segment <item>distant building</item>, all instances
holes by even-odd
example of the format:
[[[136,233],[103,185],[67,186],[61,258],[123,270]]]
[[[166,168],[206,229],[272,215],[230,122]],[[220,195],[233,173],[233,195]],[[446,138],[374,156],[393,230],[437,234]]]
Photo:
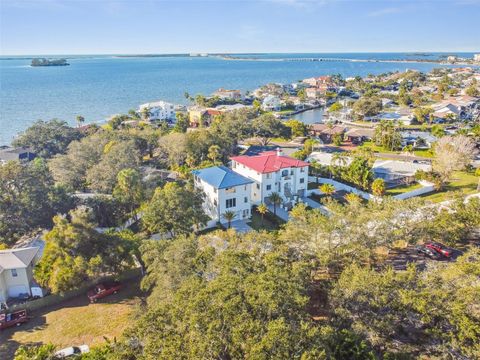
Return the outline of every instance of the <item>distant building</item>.
[[[153,102],[147,103],[140,105],[138,112],[141,114],[148,108],[150,113],[148,120],[152,121],[161,120],[166,120],[170,122],[174,122],[176,113],[175,109],[175,105],[164,101]]]
[[[480,54],[474,54],[473,59],[475,60],[473,61],[480,62]]]
[[[193,171],[195,187],[203,191],[205,195],[205,199],[203,207],[207,215],[212,219],[208,227],[214,226],[217,222],[226,223],[224,215],[226,211],[232,211],[236,214],[234,220],[250,219],[251,215],[251,190],[252,180],[239,174],[224,166],[216,166]]]
[[[14,161],[27,162],[33,160],[37,155],[29,148],[25,148],[21,147],[17,148],[13,148],[6,146],[0,148],[0,165],[4,164],[10,161]]]
[[[0,302],[6,302],[7,299],[12,298],[16,298],[24,294],[31,295],[31,287],[34,283],[33,276],[33,268],[37,259],[38,247],[30,247],[28,248],[24,248],[4,250],[0,250]]]
[[[286,156],[279,150],[265,152],[252,156],[240,156],[232,157],[232,170],[254,181],[251,192],[251,200],[253,205],[269,202],[268,198],[272,192],[278,192],[284,202],[295,200],[295,197],[304,197],[306,193],[308,181],[308,171],[309,163]]]
[[[240,90],[231,90],[220,88],[211,95],[216,96],[221,99],[236,100],[241,100],[242,98],[242,94]]]
[[[262,103],[262,109],[266,111],[279,111],[281,108],[281,100],[277,96],[269,95],[265,97]]]
[[[346,131],[346,127],[337,125],[335,126],[331,126],[324,124],[314,124],[310,126],[309,133],[314,136],[320,138],[324,144],[332,143],[334,136],[343,136]]]

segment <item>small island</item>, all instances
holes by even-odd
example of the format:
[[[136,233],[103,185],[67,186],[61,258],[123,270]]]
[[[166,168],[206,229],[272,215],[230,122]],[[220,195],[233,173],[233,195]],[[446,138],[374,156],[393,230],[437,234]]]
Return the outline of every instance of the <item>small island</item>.
[[[66,59],[55,59],[37,58],[33,58],[31,64],[32,67],[41,66],[67,66],[71,64],[67,63]]]

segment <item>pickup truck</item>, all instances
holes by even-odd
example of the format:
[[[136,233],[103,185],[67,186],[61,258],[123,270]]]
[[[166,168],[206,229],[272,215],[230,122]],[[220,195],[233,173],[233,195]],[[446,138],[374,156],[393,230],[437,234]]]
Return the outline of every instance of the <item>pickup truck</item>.
[[[27,312],[26,310],[21,310],[12,313],[2,314],[0,314],[0,330],[15,326],[19,326],[23,323],[24,323],[28,321]]]
[[[115,281],[116,282],[107,282],[101,283],[97,285],[87,293],[87,295],[91,303],[93,303],[97,301],[97,300],[118,292],[122,287],[122,286],[119,282]]]

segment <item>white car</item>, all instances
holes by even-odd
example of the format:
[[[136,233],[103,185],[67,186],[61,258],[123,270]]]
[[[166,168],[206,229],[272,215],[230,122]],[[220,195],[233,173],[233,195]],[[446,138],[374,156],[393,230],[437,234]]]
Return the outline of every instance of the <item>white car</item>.
[[[58,357],[64,358],[77,355],[79,354],[88,353],[89,351],[89,346],[87,345],[81,345],[79,346],[74,346],[63,349],[56,352],[55,355]]]

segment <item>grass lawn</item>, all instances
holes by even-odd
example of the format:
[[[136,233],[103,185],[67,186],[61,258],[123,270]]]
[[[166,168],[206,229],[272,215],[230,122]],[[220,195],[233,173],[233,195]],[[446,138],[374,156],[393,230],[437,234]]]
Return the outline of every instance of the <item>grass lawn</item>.
[[[86,344],[90,346],[105,342],[104,336],[110,339],[120,336],[125,329],[131,324],[131,320],[141,301],[141,292],[139,288],[139,279],[134,279],[124,284],[125,287],[116,294],[108,297],[90,305],[85,294],[52,306],[43,308],[31,313],[31,320],[17,328],[11,328],[0,333],[0,359],[11,359],[15,351],[20,345],[31,344],[51,343],[60,348],[76,345]]]
[[[459,192],[464,195],[472,194],[477,192],[477,187],[479,179],[474,174],[465,172],[456,172],[452,175],[451,182],[447,185],[446,185],[442,191],[426,194],[422,197],[426,200],[434,202],[441,202],[449,199],[449,195],[453,192]]]
[[[278,230],[285,222],[281,219],[273,215],[273,213],[268,212],[264,215],[263,222],[262,221],[261,213],[260,215],[257,211],[255,207],[252,211],[251,221],[247,224],[255,230],[259,231],[263,230],[272,231]]]
[[[392,154],[403,155],[405,154],[401,151],[394,151],[386,149],[384,147],[376,145],[374,142],[370,141],[366,141],[361,145],[358,147],[363,148],[368,148],[372,149],[372,151],[381,153]],[[415,150],[413,151],[414,155],[421,157],[429,158],[433,158],[433,153],[431,149],[424,149],[422,150]]]
[[[408,192],[413,190],[418,189],[422,187],[422,185],[418,183],[413,183],[415,184],[398,186],[397,187],[388,189],[386,190],[385,195],[389,196],[393,196]]]

